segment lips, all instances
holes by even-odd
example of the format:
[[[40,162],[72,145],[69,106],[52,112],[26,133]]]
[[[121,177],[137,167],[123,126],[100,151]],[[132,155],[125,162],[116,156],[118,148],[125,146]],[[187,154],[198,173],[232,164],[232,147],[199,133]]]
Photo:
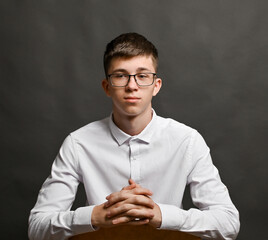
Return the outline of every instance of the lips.
[[[129,102],[134,103],[140,100],[141,98],[133,96],[126,96],[128,97],[124,97],[125,101]]]

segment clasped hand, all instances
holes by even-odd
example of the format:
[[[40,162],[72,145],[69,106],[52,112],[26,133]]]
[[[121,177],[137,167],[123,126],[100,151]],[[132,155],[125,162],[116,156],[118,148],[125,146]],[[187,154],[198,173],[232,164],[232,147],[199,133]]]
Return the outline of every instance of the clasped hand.
[[[138,225],[149,224],[156,228],[161,226],[161,212],[159,207],[150,197],[153,193],[149,190],[140,186],[130,179],[129,181],[129,185],[121,189],[121,191],[113,193],[106,197],[107,201],[100,205],[94,207],[92,214],[91,220],[94,227],[110,227],[120,225]]]

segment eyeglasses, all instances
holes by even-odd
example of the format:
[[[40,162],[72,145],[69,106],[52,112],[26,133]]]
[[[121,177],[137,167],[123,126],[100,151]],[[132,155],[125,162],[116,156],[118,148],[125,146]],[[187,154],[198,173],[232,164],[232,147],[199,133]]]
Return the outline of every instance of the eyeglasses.
[[[138,86],[148,86],[152,85],[155,79],[156,73],[138,73],[133,75],[118,73],[114,74],[112,74],[108,75],[108,78],[112,86],[117,87],[123,87],[127,86],[130,80],[130,77],[133,76]]]

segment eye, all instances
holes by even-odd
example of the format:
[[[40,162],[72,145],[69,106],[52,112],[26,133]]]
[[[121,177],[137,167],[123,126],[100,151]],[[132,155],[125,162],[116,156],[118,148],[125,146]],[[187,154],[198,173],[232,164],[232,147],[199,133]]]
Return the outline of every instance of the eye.
[[[114,74],[114,77],[117,78],[124,78],[126,76],[123,74]]]
[[[128,75],[120,73],[116,74],[113,74],[112,77],[113,79],[122,80],[128,79]]]
[[[140,79],[148,78],[148,74],[144,73],[139,73],[138,75],[137,73],[137,77]]]

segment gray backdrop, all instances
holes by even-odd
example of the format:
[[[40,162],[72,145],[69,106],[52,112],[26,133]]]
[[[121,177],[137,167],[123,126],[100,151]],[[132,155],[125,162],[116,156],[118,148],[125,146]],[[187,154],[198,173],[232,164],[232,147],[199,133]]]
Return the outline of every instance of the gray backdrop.
[[[1,0],[0,5],[0,75],[1,179],[1,239],[27,239],[27,220],[30,209],[34,206],[39,189],[49,173],[51,165],[64,138],[72,131],[90,122],[107,116],[111,110],[111,103],[102,91],[100,83],[104,76],[102,65],[102,57],[106,43],[121,33],[134,31],[143,34],[159,48],[160,62],[159,76],[163,78],[163,87],[160,93],[154,100],[154,107],[159,115],[172,118],[198,129],[204,137],[211,149],[214,162],[219,169],[223,181],[228,187],[233,201],[241,213],[241,229],[238,240],[267,239],[266,227],[267,223],[267,160],[267,136],[268,132],[267,95],[268,84],[267,79],[268,32],[267,1],[233,0],[137,0],[133,1],[123,0],[106,1],[94,0],[49,0],[45,1],[29,0]],[[79,206],[84,200],[83,189],[81,186],[75,206]],[[186,206],[190,206],[189,197],[185,197]]]

